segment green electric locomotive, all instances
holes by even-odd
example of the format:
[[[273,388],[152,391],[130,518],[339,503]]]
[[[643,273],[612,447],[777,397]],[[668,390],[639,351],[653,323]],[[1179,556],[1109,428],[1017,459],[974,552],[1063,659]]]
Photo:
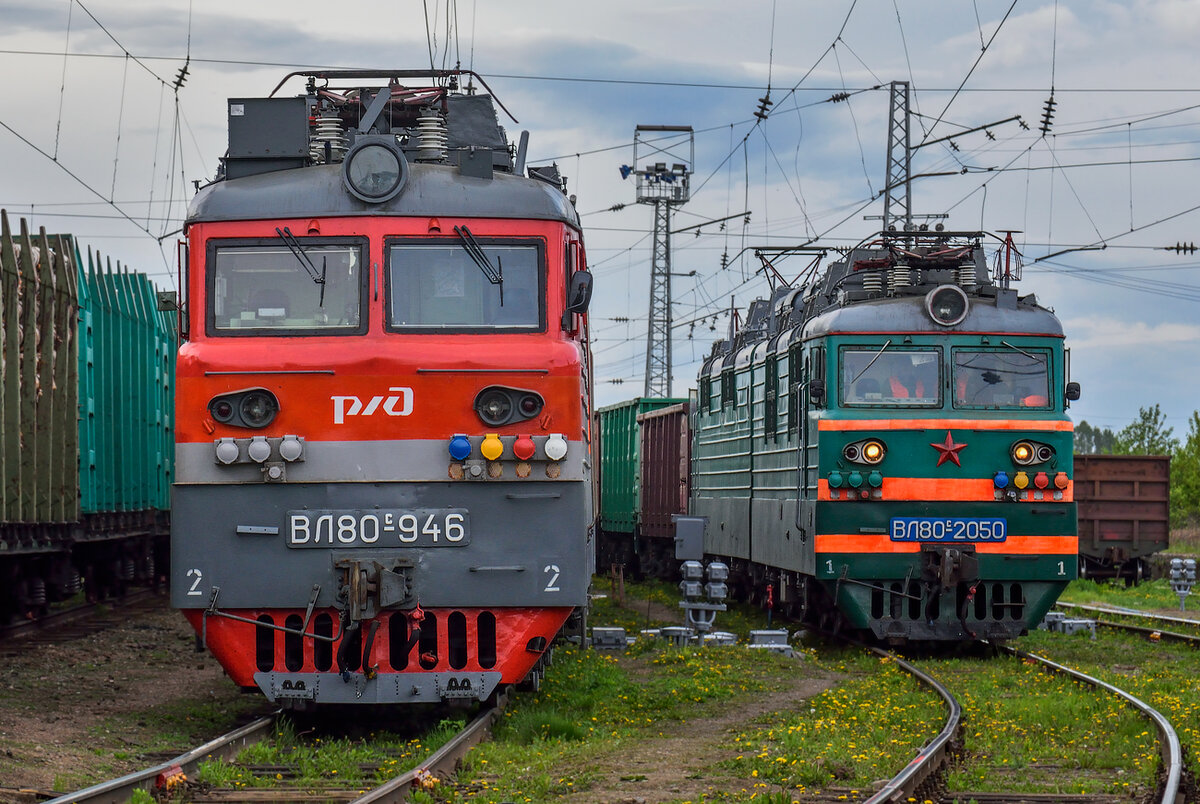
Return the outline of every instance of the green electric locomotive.
[[[986,264],[982,233],[888,232],[852,249],[801,288],[782,287],[753,304],[742,327],[728,340],[717,342],[702,367],[692,424],[691,514],[707,517],[705,551],[730,563],[734,590],[759,595],[769,587],[774,605],[831,627],[844,626],[892,641],[946,641],[1014,638],[1034,626],[1077,572],[1078,543],[1072,481],[1073,427],[1066,410],[1080,388],[1071,382],[1061,323],[1033,295],[1017,295],[1011,239],[1000,252],[995,277]]]

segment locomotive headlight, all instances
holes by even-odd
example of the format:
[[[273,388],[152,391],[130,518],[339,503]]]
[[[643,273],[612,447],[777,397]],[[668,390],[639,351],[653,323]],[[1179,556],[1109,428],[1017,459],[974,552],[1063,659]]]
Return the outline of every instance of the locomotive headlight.
[[[512,401],[508,394],[499,389],[492,388],[484,391],[476,398],[475,408],[480,418],[490,426],[498,426],[508,422],[512,412]]]
[[[1011,449],[1011,456],[1014,462],[1021,466],[1029,465],[1035,462],[1036,451],[1034,447],[1030,442],[1024,441],[1019,441],[1014,444]]]
[[[940,325],[949,327],[961,323],[966,317],[969,311],[969,301],[964,291],[956,285],[943,285],[932,290],[926,295],[925,302],[926,311],[932,320]]]
[[[541,412],[545,403],[543,398],[538,392],[501,386],[490,386],[483,389],[476,395],[473,406],[481,420],[489,427],[497,427],[508,424],[512,424],[533,418]]]
[[[869,464],[877,464],[884,458],[885,450],[882,443],[878,441],[868,441],[862,447],[861,454],[864,461]]]
[[[264,390],[253,390],[243,395],[239,408],[241,419],[246,426],[254,428],[262,428],[271,423],[279,409],[278,402],[272,393]]]
[[[357,198],[368,203],[381,203],[395,197],[401,190],[407,178],[408,170],[407,161],[392,135],[359,136],[352,148],[348,151],[343,164],[343,180],[348,190]]]
[[[270,424],[280,410],[279,402],[273,393],[264,388],[253,388],[223,394],[211,399],[208,404],[208,411],[216,422],[232,426],[260,429]]]

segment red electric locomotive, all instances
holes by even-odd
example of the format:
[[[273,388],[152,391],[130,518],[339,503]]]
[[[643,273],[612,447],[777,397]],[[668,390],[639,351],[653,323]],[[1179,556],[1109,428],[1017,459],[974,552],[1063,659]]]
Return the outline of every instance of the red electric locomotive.
[[[591,386],[586,311],[591,292],[578,217],[555,168],[524,168],[525,134],[514,158],[489,96],[457,89],[465,71],[308,72],[306,91],[297,97],[229,100],[229,148],[217,180],[200,190],[189,211],[176,404],[178,465],[172,509],[172,597],[235,682],[291,707],[325,703],[403,703],[486,698],[501,684],[538,680],[552,638],[584,603],[592,570]]]

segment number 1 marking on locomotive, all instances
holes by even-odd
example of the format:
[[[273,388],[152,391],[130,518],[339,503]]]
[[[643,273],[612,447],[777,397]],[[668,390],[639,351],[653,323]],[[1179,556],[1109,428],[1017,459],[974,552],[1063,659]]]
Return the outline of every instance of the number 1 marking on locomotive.
[[[187,593],[190,596],[202,596],[203,592],[198,588],[203,576],[200,570],[194,568],[186,571],[185,577],[194,578],[193,582]]]
[[[1058,561],[1058,576],[1065,576],[1065,561]]]
[[[826,560],[827,570],[828,573],[833,574],[835,570],[834,569],[833,560]]]
[[[557,583],[560,576],[560,570],[558,566],[551,564],[544,567],[543,574],[551,574],[551,578],[544,589],[545,592],[557,592],[561,591]]]

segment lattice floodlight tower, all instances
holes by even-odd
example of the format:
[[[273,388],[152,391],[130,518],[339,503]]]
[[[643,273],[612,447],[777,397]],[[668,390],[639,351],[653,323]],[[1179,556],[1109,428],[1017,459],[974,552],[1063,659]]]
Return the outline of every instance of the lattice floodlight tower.
[[[635,175],[637,203],[654,205],[654,222],[651,267],[644,397],[671,397],[672,375],[671,334],[672,325],[671,290],[670,221],[672,208],[686,203],[690,195],[690,181],[694,164],[694,132],[691,126],[639,125],[635,128],[632,166],[621,166],[623,178]]]

